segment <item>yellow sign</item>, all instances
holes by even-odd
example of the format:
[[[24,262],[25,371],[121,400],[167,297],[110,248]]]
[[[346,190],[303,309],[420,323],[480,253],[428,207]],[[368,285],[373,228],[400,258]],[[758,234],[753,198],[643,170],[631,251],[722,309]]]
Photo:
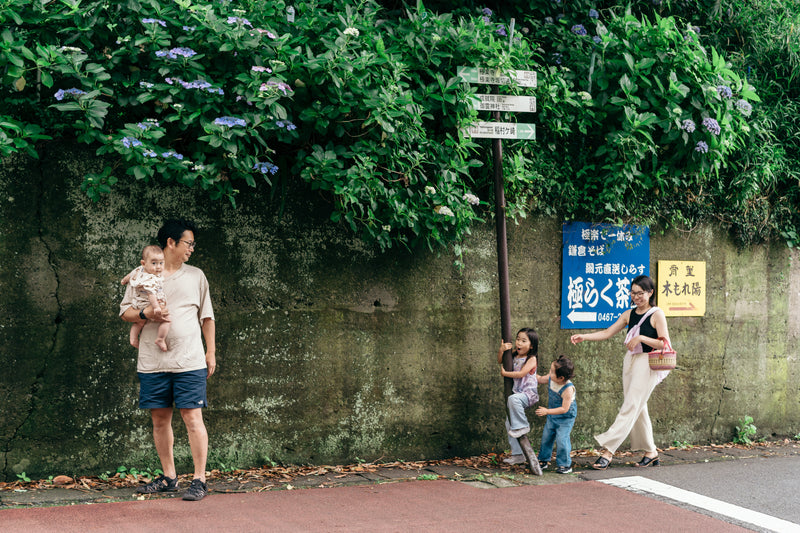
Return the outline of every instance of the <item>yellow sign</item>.
[[[706,263],[702,261],[658,261],[657,303],[667,316],[704,316],[706,304]]]

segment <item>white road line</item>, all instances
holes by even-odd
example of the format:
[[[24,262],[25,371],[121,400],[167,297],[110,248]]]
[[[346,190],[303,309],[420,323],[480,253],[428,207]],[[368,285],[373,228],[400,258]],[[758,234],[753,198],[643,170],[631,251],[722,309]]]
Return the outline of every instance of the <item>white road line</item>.
[[[680,502],[746,523],[755,525],[759,527],[782,533],[800,533],[800,525],[712,498],[639,476],[617,478],[597,480],[604,483],[638,493],[646,492]]]

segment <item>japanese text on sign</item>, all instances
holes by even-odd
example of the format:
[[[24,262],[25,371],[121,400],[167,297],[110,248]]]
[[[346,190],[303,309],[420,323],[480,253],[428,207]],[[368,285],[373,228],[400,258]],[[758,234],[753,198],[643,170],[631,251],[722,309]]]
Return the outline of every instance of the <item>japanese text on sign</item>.
[[[706,263],[701,261],[658,261],[658,306],[664,310],[666,316],[705,316],[706,270]]]
[[[631,307],[630,286],[632,279],[642,274],[649,275],[649,228],[638,226],[620,226],[575,222],[563,224],[561,329],[594,328],[603,328],[613,324],[622,312]]]

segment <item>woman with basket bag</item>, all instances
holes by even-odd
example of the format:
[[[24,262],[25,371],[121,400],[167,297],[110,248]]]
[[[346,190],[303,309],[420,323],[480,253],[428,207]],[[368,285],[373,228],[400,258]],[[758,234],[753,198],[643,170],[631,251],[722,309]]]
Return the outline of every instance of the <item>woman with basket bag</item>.
[[[665,313],[655,305],[655,285],[650,277],[642,275],[632,281],[630,293],[634,307],[624,312],[614,324],[605,329],[586,334],[576,334],[571,337],[571,343],[577,344],[583,341],[596,341],[608,339],[628,326],[628,333],[625,340],[627,351],[623,364],[623,384],[624,400],[615,421],[605,433],[594,436],[603,449],[600,458],[593,464],[593,468],[604,470],[609,466],[615,452],[629,435],[631,450],[644,450],[644,457],[635,466],[644,467],[659,465],[658,452],[654,442],[652,428],[647,406],[647,402],[656,385],[666,376],[668,370],[651,370],[649,359],[651,351],[671,351]]]

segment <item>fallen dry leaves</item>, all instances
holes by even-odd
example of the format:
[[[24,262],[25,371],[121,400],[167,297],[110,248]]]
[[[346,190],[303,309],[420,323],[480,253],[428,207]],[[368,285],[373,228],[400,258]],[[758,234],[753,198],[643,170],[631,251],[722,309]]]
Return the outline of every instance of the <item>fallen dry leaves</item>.
[[[292,481],[303,476],[331,476],[338,479],[353,475],[378,472],[382,469],[395,469],[420,471],[432,466],[453,466],[480,470],[497,468],[501,461],[502,454],[489,453],[472,457],[419,461],[401,461],[385,462],[380,459],[369,463],[364,462],[350,465],[312,465],[264,466],[259,468],[241,469],[230,471],[211,470],[207,476],[210,479],[241,483],[258,482],[262,487],[248,490],[264,491],[276,487],[289,488]],[[119,474],[105,479],[93,476],[86,476],[74,478],[64,475],[55,476],[50,480],[0,482],[0,491],[30,491],[60,488],[94,492],[114,488],[122,488],[136,486],[150,479],[128,474],[123,478]],[[758,451],[760,447],[765,449],[786,446],[800,449],[800,442],[788,439],[773,442],[755,443],[750,446],[730,443],[702,446],[672,447],[663,448],[662,451],[677,450],[709,451],[734,448]],[[573,457],[595,457],[599,455],[599,450],[593,448],[576,450],[572,452]],[[639,454],[641,452],[617,452],[616,457],[626,457]],[[191,475],[179,476],[188,483]]]

